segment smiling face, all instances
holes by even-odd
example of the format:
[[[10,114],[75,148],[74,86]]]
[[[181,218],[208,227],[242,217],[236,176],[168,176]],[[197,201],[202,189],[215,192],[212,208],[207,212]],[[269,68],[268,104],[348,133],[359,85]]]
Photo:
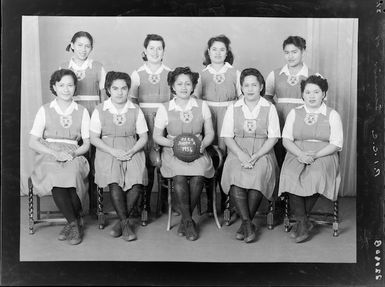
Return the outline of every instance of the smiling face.
[[[252,75],[249,75],[244,78],[241,89],[243,93],[246,100],[251,101],[257,101],[260,97],[260,92],[262,91],[263,87],[259,82],[256,76]]]
[[[109,90],[111,100],[113,104],[122,105],[126,103],[127,102],[129,89],[125,80],[121,79],[118,79],[113,81]]]
[[[296,67],[301,64],[302,64],[304,51],[292,44],[287,44],[284,49],[284,55],[286,60],[289,67]]]
[[[174,87],[173,88],[175,92],[175,96],[181,99],[188,99],[190,96],[193,90],[193,85],[190,76],[185,74],[182,74],[178,75],[172,87]]]
[[[78,37],[75,41],[75,43],[71,43],[71,48],[73,49],[74,53],[74,57],[82,61],[85,61],[88,57],[92,49],[92,46],[90,40],[86,37]]]
[[[225,61],[227,54],[227,50],[225,45],[223,42],[215,41],[208,50],[208,52],[211,62],[217,64],[223,64]]]
[[[59,82],[56,82],[54,86],[53,84],[53,89],[55,90],[57,98],[60,100],[68,102],[68,101],[72,101],[73,96],[76,88],[73,77],[69,75],[64,75]]]
[[[161,41],[158,41],[150,40],[146,48],[144,50],[145,56],[146,54],[147,60],[148,62],[156,64],[161,62],[163,58],[164,52],[163,46]]]
[[[326,95],[317,84],[307,83],[304,89],[303,95],[303,97],[306,107],[314,109],[316,109],[320,107],[323,101],[323,99]]]

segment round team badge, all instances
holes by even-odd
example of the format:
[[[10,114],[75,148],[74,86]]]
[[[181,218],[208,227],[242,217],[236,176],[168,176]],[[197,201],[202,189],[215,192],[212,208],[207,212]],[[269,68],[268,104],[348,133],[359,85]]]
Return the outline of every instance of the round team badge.
[[[125,114],[120,114],[122,115],[117,114],[113,114],[113,123],[118,126],[122,126],[126,121],[126,117]]]
[[[160,75],[158,74],[149,74],[149,75],[148,79],[150,83],[155,85],[156,84],[160,82]]]
[[[297,85],[299,81],[299,77],[290,75],[287,80],[288,83],[292,86]]]
[[[193,114],[191,110],[187,111],[181,111],[180,114],[180,118],[182,122],[186,123],[190,123],[193,119]]]
[[[304,122],[308,125],[313,125],[317,122],[318,118],[318,114],[306,114],[305,119],[304,117]]]
[[[78,81],[80,81],[84,79],[85,77],[85,70],[74,70],[74,72],[77,77]]]
[[[224,82],[225,80],[225,75],[223,74],[214,74],[213,77],[213,79],[216,84],[220,84]]]
[[[60,123],[63,128],[69,128],[72,124],[72,116],[70,115],[68,116],[60,116]]]
[[[248,133],[254,133],[256,131],[257,125],[257,121],[254,119],[247,119],[244,121],[244,125],[243,127],[245,132]]]

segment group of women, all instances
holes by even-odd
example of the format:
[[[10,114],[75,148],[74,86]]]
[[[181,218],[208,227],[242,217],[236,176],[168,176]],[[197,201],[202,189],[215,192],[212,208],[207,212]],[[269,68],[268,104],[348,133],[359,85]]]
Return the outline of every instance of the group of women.
[[[56,99],[42,106],[37,114],[31,131],[30,146],[37,154],[32,179],[36,192],[40,195],[52,194],[54,201],[67,220],[58,240],[66,240],[71,244],[80,244],[83,236],[83,214],[88,207],[89,161],[93,166],[95,183],[101,188],[109,187],[112,204],[119,218],[109,233],[112,237],[121,237],[127,241],[135,240],[136,236],[129,218],[145,188],[152,190],[157,152],[161,152],[161,173],[163,177],[172,178],[175,192],[175,208],[182,215],[177,233],[192,241],[199,238],[199,227],[191,217],[205,185],[210,187],[215,170],[207,149],[213,144],[218,145],[226,159],[220,175],[222,199],[228,194],[242,221],[235,237],[248,243],[255,240],[256,228],[252,221],[264,196],[271,201],[277,194],[289,193],[291,211],[295,214],[296,223],[289,234],[297,243],[307,239],[313,226],[308,215],[320,194],[332,200],[336,199],[340,182],[338,153],[341,149],[343,141],[341,120],[339,114],[324,103],[328,86],[327,80],[310,70],[303,61],[306,43],[302,37],[290,36],[282,44],[287,65],[268,74],[267,81],[256,68],[248,68],[240,72],[232,66],[234,59],[229,40],[224,34],[211,38],[204,53],[204,68],[199,74],[186,67],[169,68],[162,62],[166,43],[160,35],[150,34],[145,37],[143,55],[144,64],[131,74],[112,71],[106,72],[100,63],[89,58],[93,45],[93,38],[89,33],[81,31],[74,35],[66,50],[74,52],[72,58],[51,75],[50,88]],[[174,138],[183,133],[193,134],[201,140],[200,157],[192,162],[185,162],[177,158],[173,153]],[[91,153],[92,160],[86,160],[91,144],[96,148],[95,154]],[[208,192],[208,213],[211,213],[212,199]],[[278,146],[282,130],[282,147]],[[147,192],[148,203],[152,192]]]

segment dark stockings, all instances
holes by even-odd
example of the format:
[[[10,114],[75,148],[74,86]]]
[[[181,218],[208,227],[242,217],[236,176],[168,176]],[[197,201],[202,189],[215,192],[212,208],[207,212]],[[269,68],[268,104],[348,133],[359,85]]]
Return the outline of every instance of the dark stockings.
[[[143,186],[138,184],[133,186],[131,189],[126,192],[124,192],[120,186],[116,183],[110,183],[109,186],[111,201],[114,208],[121,221],[127,219],[137,201],[139,196],[143,190]]]
[[[66,219],[70,223],[76,220],[79,215],[78,211],[81,210],[81,205],[80,200],[77,195],[76,193],[76,189],[75,188],[71,188],[53,187],[52,192],[53,198],[55,203],[58,208],[63,214]],[[77,200],[71,198],[75,198],[76,195]],[[74,205],[73,201],[77,202]],[[80,209],[79,210],[79,205],[80,205]]]
[[[261,192],[257,190],[251,190],[253,189],[248,190],[234,185],[232,185],[230,189],[230,197],[232,202],[236,208],[242,220],[252,220],[262,200],[263,196]]]
[[[204,182],[204,177],[200,176],[191,176],[188,184],[188,178],[185,176],[175,176],[173,179],[175,194],[175,199],[182,216],[182,219],[185,220],[191,219],[192,213],[200,197],[203,188]]]
[[[305,203],[306,213],[309,215],[314,206],[317,201],[319,197],[319,194],[317,193],[311,196],[305,197]]]
[[[294,214],[297,217],[304,217],[310,214],[311,211],[319,197],[318,193],[311,196],[304,197],[291,194],[289,194],[289,197],[290,209]]]

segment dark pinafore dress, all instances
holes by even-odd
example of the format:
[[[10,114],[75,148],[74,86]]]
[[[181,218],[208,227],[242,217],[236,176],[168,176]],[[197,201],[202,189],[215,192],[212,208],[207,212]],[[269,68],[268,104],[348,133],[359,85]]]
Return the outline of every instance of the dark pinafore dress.
[[[213,162],[205,150],[201,157],[192,162],[188,163],[180,160],[174,156],[172,147],[163,147],[161,156],[162,164],[160,171],[163,177],[169,178],[177,175],[192,176],[203,176],[207,178],[212,178],[214,174]],[[172,139],[183,133],[192,133],[202,139],[202,134],[204,126],[204,121],[202,113],[202,100],[196,100],[198,107],[193,106],[190,111],[182,111],[184,112],[173,110],[169,111],[169,103],[164,104],[167,112],[168,112],[168,124],[166,128],[168,138]]]
[[[224,192],[228,194],[232,184],[242,188],[249,189],[259,190],[267,199],[271,200],[275,189],[278,183],[279,170],[276,158],[272,148],[270,152],[259,158],[252,169],[246,169],[241,166],[241,162],[235,154],[229,150],[229,152],[224,165],[221,183]],[[246,119],[242,110],[242,106],[234,107],[234,139],[240,148],[250,156],[259,150],[268,138],[269,114],[270,106],[261,106],[260,111],[256,119]]]
[[[296,157],[288,151],[283,164],[281,172],[279,188],[279,194],[286,192],[301,196],[309,196],[318,193],[333,201],[337,199],[339,187],[341,181],[339,165],[339,157],[337,152],[327,156],[316,159],[313,164],[307,165],[299,162]],[[293,134],[294,142],[301,150],[308,151],[318,151],[329,144],[330,130],[329,116],[332,109],[327,106],[327,111],[326,116],[322,114],[307,114],[303,106],[295,109],[295,120],[293,128]]]
[[[34,187],[34,193],[40,196],[50,195],[53,187],[69,188],[74,187],[81,201],[84,213],[88,208],[89,204],[88,189],[88,174],[90,169],[87,159],[83,156],[76,156],[73,160],[65,162],[58,162],[53,155],[42,153],[37,153],[35,157],[34,168],[31,177]],[[44,105],[46,123],[44,132],[40,142],[50,148],[57,151],[74,151],[79,147],[78,143],[81,139],[81,129],[84,107],[78,104],[78,109],[74,109],[70,115],[63,116],[57,113],[55,109],[50,107],[50,102]]]
[[[100,187],[105,187],[111,183],[116,183],[125,191],[131,189],[132,185],[139,184],[147,185],[147,171],[145,165],[145,155],[143,150],[135,153],[130,161],[121,161],[106,152],[96,149],[95,162],[95,178],[96,184]],[[128,108],[127,113],[117,114],[113,114],[108,110],[103,110],[103,102],[97,108],[101,125],[101,138],[104,143],[111,147],[128,151],[137,143],[136,122],[139,108],[136,104],[134,109]]]

